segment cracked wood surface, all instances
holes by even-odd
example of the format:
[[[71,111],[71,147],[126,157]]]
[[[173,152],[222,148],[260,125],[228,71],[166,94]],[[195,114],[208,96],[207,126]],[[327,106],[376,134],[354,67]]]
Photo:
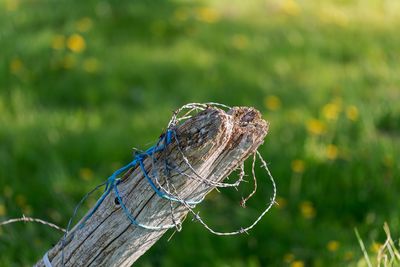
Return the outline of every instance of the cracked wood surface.
[[[201,112],[176,127],[176,131],[181,152],[175,139],[165,150],[155,154],[155,162],[150,158],[145,159],[144,164],[148,174],[158,174],[160,184],[165,186],[167,179],[176,189],[177,195],[185,200],[194,199],[200,199],[215,188],[198,180],[187,177],[187,175],[194,176],[192,171],[183,160],[182,153],[187,157],[196,173],[210,181],[221,182],[247,158],[256,151],[263,142],[268,130],[268,123],[261,118],[261,114],[253,108],[241,107],[235,107],[226,112],[217,108],[209,108]],[[115,204],[115,196],[112,191],[82,229],[73,228],[67,237],[64,249],[64,266],[130,266],[158,240],[167,230],[152,231],[132,225],[120,207]],[[135,167],[129,170],[123,177],[118,187],[124,203],[133,216],[138,222],[153,226],[173,224],[170,202],[157,196],[139,168]],[[48,251],[48,256],[52,266],[61,266],[61,260],[62,238],[55,246]],[[182,204],[174,203],[174,217],[179,220],[183,220],[189,211]],[[167,177],[165,168],[165,160],[172,163],[179,168],[179,172],[172,171]],[[35,266],[45,266],[42,258]]]

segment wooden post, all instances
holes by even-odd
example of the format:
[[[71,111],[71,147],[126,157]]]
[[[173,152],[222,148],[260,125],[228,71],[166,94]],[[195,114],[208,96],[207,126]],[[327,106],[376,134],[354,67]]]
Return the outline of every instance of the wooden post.
[[[209,184],[188,177],[193,175],[193,170],[185,163],[181,151],[186,156],[196,173],[210,181],[221,182],[249,156],[255,152],[266,136],[268,128],[267,122],[262,119],[260,113],[253,108],[241,107],[236,107],[226,112],[217,108],[209,108],[201,112],[177,126],[176,132],[180,147],[174,139],[165,151],[157,152],[155,164],[151,158],[145,159],[144,164],[148,173],[157,172],[160,184],[165,185],[167,180],[175,189],[181,199],[200,199],[215,188]],[[130,266],[158,240],[167,230],[148,230],[132,225],[121,208],[115,200],[115,196],[112,191],[82,229],[75,226],[71,231],[75,234],[67,236],[64,248],[64,266]],[[175,203],[171,214],[171,202],[157,196],[139,168],[133,168],[124,175],[118,188],[125,205],[137,221],[146,225],[155,226],[173,224],[172,213],[175,220],[183,220],[188,211],[186,207],[179,203]],[[52,266],[61,266],[62,239],[46,253]],[[165,169],[165,159],[179,167],[182,172],[167,174]],[[42,258],[35,266],[46,266]]]

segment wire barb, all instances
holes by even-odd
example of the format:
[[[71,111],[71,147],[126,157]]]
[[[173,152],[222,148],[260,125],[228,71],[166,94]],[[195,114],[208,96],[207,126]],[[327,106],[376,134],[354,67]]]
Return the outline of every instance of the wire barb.
[[[21,216],[23,217],[10,219],[2,222],[0,222],[0,226],[4,226],[5,225],[14,223],[19,222],[34,222],[42,224],[58,230],[64,232],[66,232],[67,231],[63,228],[57,225],[44,220],[38,218],[28,217],[27,218],[24,214]]]
[[[174,112],[170,121],[166,133],[161,135],[159,140],[154,146],[142,153],[136,153],[133,161],[115,172],[107,181],[100,186],[106,184],[106,189],[103,195],[89,214],[83,221],[81,227],[89,219],[101,204],[105,197],[114,190],[115,198],[132,224],[150,230],[160,230],[164,229],[175,228],[180,232],[181,224],[175,217],[173,203],[175,202],[184,205],[194,216],[194,220],[198,221],[207,229],[212,233],[219,235],[232,235],[246,232],[254,227],[276,202],[276,187],[274,179],[260,153],[256,151],[253,156],[252,173],[254,184],[254,189],[247,197],[243,197],[240,203],[242,207],[246,207],[246,202],[256,193],[257,187],[257,179],[255,173],[255,163],[258,156],[262,166],[266,171],[272,184],[273,190],[273,194],[269,203],[266,208],[254,222],[248,227],[230,232],[218,232],[209,227],[202,219],[199,214],[193,211],[193,207],[197,204],[201,203],[204,198],[196,200],[185,200],[180,197],[176,191],[174,185],[169,183],[168,179],[166,179],[166,189],[161,183],[154,167],[156,163],[155,153],[164,151],[170,143],[174,140],[185,164],[192,174],[186,172],[171,164],[165,159],[165,173],[166,177],[170,176],[171,171],[175,171],[181,175],[200,182],[209,187],[214,187],[214,189],[232,187],[237,190],[240,183],[244,181],[245,173],[243,164],[240,167],[239,179],[232,183],[227,183],[211,181],[197,173],[189,161],[182,149],[175,130],[174,130],[178,123],[192,117],[192,113],[201,111],[214,106],[230,109],[228,106],[216,103],[207,103],[203,104],[197,103],[191,103],[183,106]],[[166,199],[170,202],[170,209],[172,224],[159,226],[152,226],[144,225],[136,221],[125,206],[117,188],[116,176],[135,166],[139,166],[143,174],[148,181],[150,185],[159,197]],[[143,161],[147,157],[152,159],[153,172],[150,174],[145,170]],[[70,223],[67,228],[67,234],[70,225]],[[75,209],[74,216],[77,213]],[[184,114],[179,117],[182,112]],[[85,200],[87,196],[82,199]]]
[[[193,210],[195,206],[204,200],[205,194],[198,199],[185,199],[179,195],[173,183],[169,182],[174,172],[180,175],[199,182],[209,188],[218,190],[218,188],[233,188],[237,190],[239,185],[243,182],[247,182],[244,178],[246,175],[244,168],[244,163],[240,165],[239,179],[232,183],[228,183],[212,181],[196,172],[195,168],[191,164],[180,145],[179,139],[175,130],[179,123],[185,120],[192,118],[194,115],[211,107],[217,107],[229,110],[230,107],[222,104],[210,102],[211,103],[190,103],[183,106],[174,112],[165,133],[161,135],[156,144],[145,151],[142,151],[135,148],[133,160],[129,163],[116,171],[105,181],[97,186],[86,194],[75,207],[72,215],[68,222],[66,230],[54,224],[41,219],[23,216],[19,218],[10,219],[0,223],[1,226],[17,222],[36,222],[56,229],[64,232],[61,251],[61,265],[64,266],[64,249],[66,245],[67,236],[73,238],[76,232],[82,229],[88,220],[93,216],[110,193],[114,192],[114,202],[117,207],[122,209],[130,223],[138,227],[155,231],[163,230],[174,228],[179,233],[182,228],[182,223],[185,219],[187,215],[186,213],[181,221],[177,216],[176,211],[178,207],[185,207],[193,216],[192,221],[198,222],[210,232],[216,235],[224,236],[248,233],[269,211],[273,205],[277,204],[276,199],[277,191],[275,181],[265,161],[258,150],[253,155],[253,160],[251,168],[254,183],[254,187],[251,193],[246,197],[242,197],[240,204],[244,209],[248,200],[256,194],[257,188],[257,180],[255,172],[255,163],[258,158],[261,162],[261,167],[265,170],[272,185],[272,196],[266,207],[254,221],[248,227],[241,227],[237,230],[228,232],[223,232],[217,231],[210,227],[202,218],[199,212]],[[121,181],[120,176],[124,174],[126,175],[135,168],[139,168],[153,190],[159,197],[169,201],[171,224],[167,224],[158,226],[146,225],[137,221],[126,206],[118,188]],[[161,152],[165,153],[172,142],[174,141],[185,166],[185,170],[180,169],[177,165],[164,158],[163,170],[164,182],[160,182],[160,169],[155,167],[157,162],[155,154]],[[88,197],[103,186],[105,187],[102,195],[88,214],[71,233],[70,230],[73,220],[76,216],[79,208]],[[151,158],[152,172],[148,173],[145,168],[144,161],[147,158]]]

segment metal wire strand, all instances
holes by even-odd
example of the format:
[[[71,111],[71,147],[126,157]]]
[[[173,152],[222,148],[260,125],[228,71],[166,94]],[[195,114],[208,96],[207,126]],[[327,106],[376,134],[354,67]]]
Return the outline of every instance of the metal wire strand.
[[[24,214],[22,217],[18,218],[14,218],[6,220],[7,221],[0,222],[0,226],[4,226],[5,225],[14,223],[19,222],[34,222],[42,224],[58,230],[64,232],[66,232],[67,231],[63,228],[53,223],[37,218],[30,217],[26,217]]]

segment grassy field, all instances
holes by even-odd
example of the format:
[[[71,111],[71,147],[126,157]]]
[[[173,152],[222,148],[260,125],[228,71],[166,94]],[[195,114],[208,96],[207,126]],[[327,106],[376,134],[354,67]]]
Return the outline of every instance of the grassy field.
[[[215,237],[189,219],[182,230],[167,243],[168,234],[140,259],[137,266],[292,266],[366,266],[354,231],[356,227],[372,259],[385,239],[384,222],[388,222],[394,241],[400,237],[400,170],[398,162],[400,155],[400,5],[397,1],[371,0],[302,1],[286,0],[246,1],[106,1],[0,0],[0,220],[27,215],[42,218],[65,226],[77,202],[90,189],[108,177],[114,170],[130,161],[133,147],[146,148],[156,140],[175,109],[188,102],[219,102],[229,105],[245,105],[257,107],[270,123],[270,132],[261,150],[277,180],[279,203],[249,235],[230,237]],[[17,224],[0,228],[0,266],[29,266],[60,238],[60,233],[36,224]],[[204,217],[219,228],[228,230],[251,221],[263,207],[272,191],[260,168],[257,173],[261,189],[244,212],[240,210],[238,197],[232,193],[214,194],[199,208]],[[95,202],[94,198],[85,203],[81,215]]]

